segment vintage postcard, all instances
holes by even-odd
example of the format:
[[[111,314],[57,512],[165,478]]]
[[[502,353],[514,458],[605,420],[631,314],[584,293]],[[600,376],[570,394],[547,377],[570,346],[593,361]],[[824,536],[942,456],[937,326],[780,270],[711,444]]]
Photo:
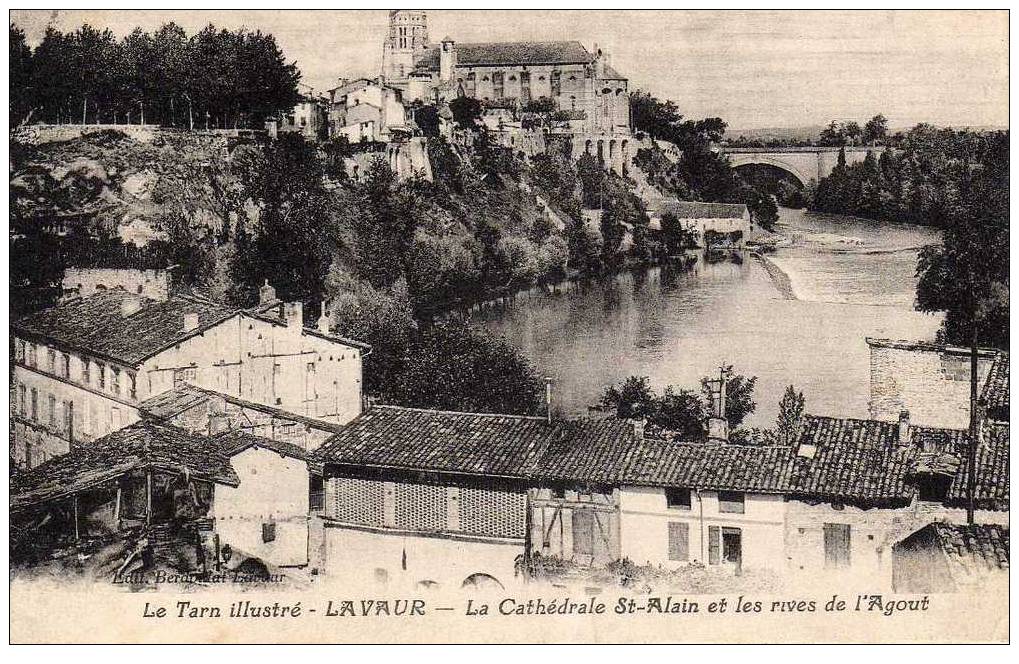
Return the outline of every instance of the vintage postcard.
[[[24,10],[9,12],[9,571],[11,643],[1002,643],[1009,639],[1009,20],[1008,11],[164,10]]]

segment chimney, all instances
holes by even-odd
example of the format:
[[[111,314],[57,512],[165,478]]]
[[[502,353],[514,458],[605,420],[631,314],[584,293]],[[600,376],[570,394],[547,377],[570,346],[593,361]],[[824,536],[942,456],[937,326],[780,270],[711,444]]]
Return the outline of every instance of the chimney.
[[[708,443],[719,443],[724,444],[729,442],[729,425],[727,420],[723,417],[717,417],[713,416],[708,419]]]
[[[267,278],[259,290],[259,306],[264,306],[276,301],[277,300],[275,288],[269,285]]]
[[[321,303],[320,315],[317,322],[318,331],[324,334],[330,334],[330,319],[327,310],[327,301],[323,300]]]
[[[142,298],[138,295],[131,293],[122,298],[120,305],[122,318],[127,318],[141,309],[142,305]]]
[[[184,314],[183,321],[183,330],[186,332],[190,332],[196,330],[199,325],[199,317],[197,313],[188,312]]]
[[[457,56],[455,42],[452,38],[447,37],[441,41],[440,54],[440,81],[445,82],[450,81],[454,79],[457,60]]]
[[[898,419],[898,447],[903,448],[911,446],[912,442],[912,433],[910,429],[910,414],[908,410],[901,410]]]
[[[640,440],[643,440],[645,432],[646,421],[648,421],[643,417],[640,417],[631,419],[631,424],[632,422],[635,437]]]
[[[303,303],[299,301],[294,302],[288,302],[284,304],[284,321],[288,328],[293,328],[299,331],[303,328]]]

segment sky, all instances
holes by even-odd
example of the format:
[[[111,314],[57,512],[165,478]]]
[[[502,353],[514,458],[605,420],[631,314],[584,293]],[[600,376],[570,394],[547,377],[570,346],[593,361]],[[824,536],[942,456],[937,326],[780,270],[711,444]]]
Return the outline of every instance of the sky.
[[[610,55],[612,65],[630,79],[630,89],[645,89],[660,98],[673,99],[688,118],[722,117],[733,130],[826,124],[829,120],[865,120],[880,111],[894,128],[922,122],[958,126],[1008,126],[1008,11],[642,11],[428,11],[429,33],[433,43],[448,35],[461,42],[577,39],[591,50],[596,44]],[[211,21],[218,27],[259,29],[274,34],[288,59],[297,62],[305,82],[321,92],[335,86],[336,78],[378,74],[388,17],[386,10],[220,11],[134,11],[128,10],[14,11],[10,19],[26,31],[30,44],[39,42],[48,24],[67,32],[86,22],[123,36],[137,26],[151,31],[172,19],[192,34]]]

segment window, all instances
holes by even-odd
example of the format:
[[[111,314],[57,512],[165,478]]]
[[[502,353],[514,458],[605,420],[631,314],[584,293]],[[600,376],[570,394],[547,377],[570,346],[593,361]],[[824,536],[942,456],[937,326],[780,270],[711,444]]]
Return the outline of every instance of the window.
[[[70,357],[68,353],[63,353],[62,355],[61,376],[69,380],[70,376]]]
[[[56,373],[56,351],[50,348],[47,352],[47,368],[50,373]]]
[[[90,382],[90,360],[86,357],[82,357],[82,373],[81,377],[82,383],[88,385]]]
[[[823,528],[825,559],[825,568],[834,569],[847,567],[850,562],[851,532],[849,524],[829,523],[824,523]]]
[[[31,388],[31,419],[34,421],[38,421],[38,393],[36,388]]]
[[[96,362],[98,381],[98,385],[100,389],[105,389],[106,385],[105,376],[105,367],[103,363]]]
[[[687,523],[675,522],[668,522],[668,555],[670,561],[689,561],[689,526]]]
[[[51,427],[56,427],[56,400],[55,395],[51,394],[48,397],[48,422]]]
[[[27,360],[27,364],[32,367],[36,367],[37,361],[36,348],[34,344],[28,343],[26,346]]]
[[[666,498],[668,507],[674,509],[682,509],[687,510],[691,509],[691,489],[679,488],[677,489],[666,489]]]
[[[22,416],[25,416],[27,411],[27,387],[23,384],[18,385],[19,395],[19,411]]]
[[[137,399],[137,381],[136,374],[132,372],[128,372],[129,388],[129,395],[131,399]]]
[[[111,386],[112,390],[115,395],[120,395],[120,369],[113,366],[111,376]]]
[[[23,340],[18,340],[16,347],[16,361],[22,362],[26,362],[26,344]]]
[[[550,76],[550,80],[551,94],[554,96],[559,96],[561,93],[561,73],[558,71],[553,71]]]
[[[745,513],[745,495],[741,492],[734,492],[722,491],[718,493],[719,507],[719,512],[726,513]]]

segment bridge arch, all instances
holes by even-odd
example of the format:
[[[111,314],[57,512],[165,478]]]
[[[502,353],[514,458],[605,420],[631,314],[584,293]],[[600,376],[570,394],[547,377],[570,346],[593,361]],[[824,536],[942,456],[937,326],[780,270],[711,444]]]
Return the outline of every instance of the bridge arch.
[[[751,153],[737,153],[728,155],[731,167],[735,169],[745,166],[758,164],[767,165],[777,168],[795,177],[802,187],[806,187],[811,180],[817,180],[816,166],[814,171],[809,171],[801,165],[789,160],[767,154]]]

